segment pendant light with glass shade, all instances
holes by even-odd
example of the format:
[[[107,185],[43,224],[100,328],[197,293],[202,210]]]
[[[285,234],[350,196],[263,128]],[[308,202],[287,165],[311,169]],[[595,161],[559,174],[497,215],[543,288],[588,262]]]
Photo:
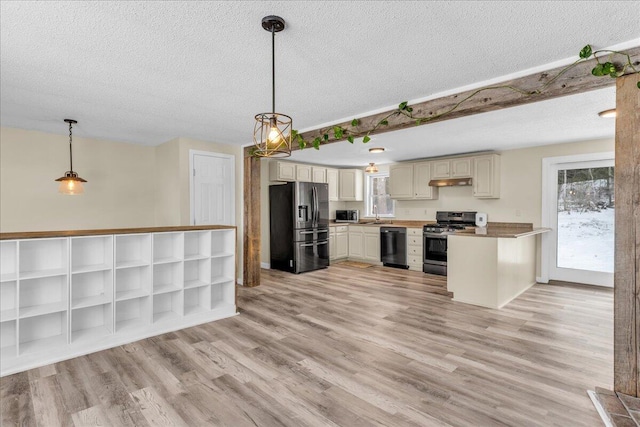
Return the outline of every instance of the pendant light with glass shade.
[[[366,174],[367,173],[376,173],[379,171],[375,163],[369,163],[369,167],[368,165],[365,169]]]
[[[272,36],[272,111],[269,113],[260,113],[255,116],[256,122],[254,128],[254,147],[253,155],[261,157],[287,157],[291,155],[292,123],[291,117],[280,113],[276,113],[275,106],[275,33],[284,30],[285,26],[285,22],[283,18],[271,15],[267,16],[262,19],[262,27],[266,30],[271,32]]]
[[[69,143],[70,165],[70,170],[66,172],[64,176],[54,180],[60,182],[59,188],[58,192],[67,195],[75,195],[84,193],[83,183],[88,181],[79,177],[77,173],[73,171],[72,154],[72,125],[78,122],[72,119],[64,119],[64,122],[69,123]]]

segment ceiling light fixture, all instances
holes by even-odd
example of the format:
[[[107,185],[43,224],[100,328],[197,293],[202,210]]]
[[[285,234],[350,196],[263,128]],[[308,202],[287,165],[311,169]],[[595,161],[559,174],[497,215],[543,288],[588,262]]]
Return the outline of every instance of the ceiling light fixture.
[[[369,167],[368,165],[365,169],[366,174],[367,173],[377,173],[378,171],[378,169],[375,163],[369,163]]]
[[[271,15],[267,16],[262,19],[262,27],[266,30],[271,32],[272,36],[272,111],[269,113],[260,113],[255,116],[256,122],[254,128],[254,155],[262,157],[287,157],[291,155],[292,121],[291,117],[280,113],[276,113],[275,106],[275,33],[284,30],[285,26],[285,22],[283,18]]]
[[[385,151],[385,148],[383,147],[373,147],[375,148],[370,148],[369,151],[371,153],[381,153]]]
[[[73,171],[72,154],[72,125],[78,122],[76,120],[68,119],[64,119],[64,122],[69,123],[69,143],[70,165],[70,170],[66,172],[64,176],[54,180],[60,182],[59,188],[58,192],[67,195],[75,195],[84,193],[83,183],[88,181],[79,177],[77,173]]]
[[[616,111],[615,107],[614,109],[610,109],[602,111],[598,113],[599,116],[605,118],[615,118],[617,114]]]

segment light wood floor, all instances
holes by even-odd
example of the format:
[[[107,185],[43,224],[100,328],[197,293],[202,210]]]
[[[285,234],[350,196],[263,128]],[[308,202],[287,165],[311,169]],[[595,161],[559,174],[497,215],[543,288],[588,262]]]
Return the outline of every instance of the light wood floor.
[[[2,426],[115,425],[140,426],[152,425],[293,426],[597,426],[602,424],[585,391],[596,386],[612,388],[612,290],[591,287],[537,285],[502,310],[491,310],[453,302],[444,293],[442,278],[381,267],[362,269],[337,265],[325,270],[299,275],[263,270],[262,287],[239,290],[239,316],[1,378]]]

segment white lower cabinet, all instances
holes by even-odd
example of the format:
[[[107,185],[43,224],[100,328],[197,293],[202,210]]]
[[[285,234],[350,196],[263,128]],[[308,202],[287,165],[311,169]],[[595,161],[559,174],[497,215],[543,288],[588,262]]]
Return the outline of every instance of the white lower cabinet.
[[[0,375],[6,375],[171,331],[235,315],[235,228],[215,229],[85,236],[0,241]]]
[[[423,271],[423,230],[420,228],[407,228],[407,263],[410,270],[417,271]]]
[[[348,226],[330,226],[330,261],[347,258],[349,256],[348,247],[349,247]]]
[[[349,259],[362,260],[373,263],[380,263],[380,231],[379,227],[373,226],[348,226],[348,244],[349,242],[348,253]]]

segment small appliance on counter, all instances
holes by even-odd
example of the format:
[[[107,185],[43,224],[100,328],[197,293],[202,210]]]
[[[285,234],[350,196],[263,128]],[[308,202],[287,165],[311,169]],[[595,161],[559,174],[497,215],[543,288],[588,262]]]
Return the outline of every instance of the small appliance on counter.
[[[336,215],[335,222],[340,223],[359,223],[359,210],[336,210]]]
[[[475,216],[475,225],[478,227],[487,227],[488,220],[487,213],[479,212],[477,212]]]

